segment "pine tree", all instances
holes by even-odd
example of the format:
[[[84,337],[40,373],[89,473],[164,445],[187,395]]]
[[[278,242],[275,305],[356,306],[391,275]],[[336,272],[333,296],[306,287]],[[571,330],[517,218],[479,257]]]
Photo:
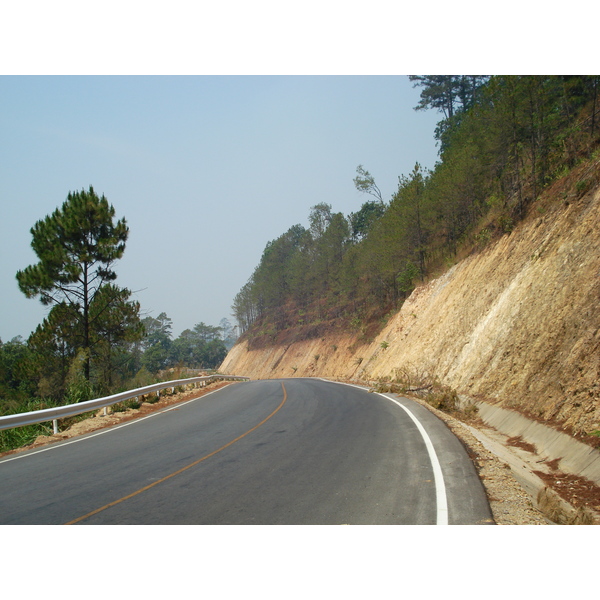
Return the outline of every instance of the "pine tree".
[[[116,274],[112,268],[114,261],[122,257],[129,231],[124,218],[114,223],[115,210],[103,195],[98,197],[91,185],[88,191],[69,193],[65,202],[50,215],[36,223],[31,230],[33,239],[31,245],[39,260],[37,264],[29,266],[16,274],[20,290],[29,298],[39,296],[43,305],[67,304],[77,317],[77,333],[79,337],[79,346],[85,354],[84,373],[88,381],[90,376],[90,357],[91,335],[90,307],[103,284],[116,280]]]

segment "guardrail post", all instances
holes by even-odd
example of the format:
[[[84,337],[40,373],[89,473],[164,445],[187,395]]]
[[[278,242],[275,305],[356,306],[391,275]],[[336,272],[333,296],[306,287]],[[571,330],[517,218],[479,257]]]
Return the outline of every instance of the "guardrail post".
[[[55,419],[53,421],[53,432],[55,435],[58,434],[58,421],[59,420]]]

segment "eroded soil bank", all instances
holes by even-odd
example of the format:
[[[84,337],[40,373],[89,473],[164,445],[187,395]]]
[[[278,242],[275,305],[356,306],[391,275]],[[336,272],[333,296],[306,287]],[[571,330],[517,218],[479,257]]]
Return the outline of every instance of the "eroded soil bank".
[[[548,423],[560,424],[576,435],[591,434],[600,429],[600,190],[598,186],[581,196],[564,185],[549,192],[565,198],[559,202],[541,199],[518,228],[452,267],[445,274],[417,288],[376,338],[367,342],[355,331],[252,350],[244,340],[231,350],[221,367],[221,372],[259,378],[321,376],[344,379],[393,380],[415,383],[434,378],[463,395],[523,411]],[[596,161],[593,173],[600,171]]]

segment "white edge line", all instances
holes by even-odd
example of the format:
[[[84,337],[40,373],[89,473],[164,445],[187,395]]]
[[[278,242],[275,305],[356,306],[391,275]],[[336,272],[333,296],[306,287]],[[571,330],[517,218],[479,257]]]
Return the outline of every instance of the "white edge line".
[[[436,522],[437,525],[448,525],[448,511],[446,491],[443,475],[440,463],[431,440],[423,426],[414,414],[405,406],[396,400],[382,393],[377,394],[400,406],[409,416],[414,422],[422,436],[427,449],[433,470],[436,492],[437,517]]]
[[[414,422],[422,437],[426,446],[434,474],[434,479],[436,491],[436,525],[448,525],[448,511],[446,490],[441,466],[432,442],[424,427],[414,414],[406,407],[395,399],[381,393],[376,393],[380,396],[396,404],[403,409]],[[366,390],[366,387],[329,380],[323,379],[321,380],[346,385],[360,389]]]
[[[82,434],[73,440],[69,441],[53,443],[46,447],[29,452],[25,451],[20,454],[4,459],[0,459],[0,464],[19,459],[28,457],[33,455],[51,450],[58,449],[68,445],[84,441],[142,421],[170,411],[190,403],[204,398],[219,391],[224,388],[219,388],[201,396],[189,400],[155,412],[145,416],[134,419],[120,425],[108,426],[97,432],[86,435]]]

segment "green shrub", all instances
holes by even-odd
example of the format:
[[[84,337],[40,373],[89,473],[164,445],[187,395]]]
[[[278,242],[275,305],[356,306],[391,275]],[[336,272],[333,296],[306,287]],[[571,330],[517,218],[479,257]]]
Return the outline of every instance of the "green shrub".
[[[584,195],[590,189],[591,189],[593,182],[591,179],[582,179],[577,182],[576,187],[576,191],[579,196]]]
[[[51,422],[43,423],[14,428],[0,431],[0,452],[5,452],[28,445],[34,442],[38,436],[43,435],[49,436],[53,434],[53,427]]]
[[[439,410],[450,412],[456,411],[459,406],[459,400],[457,392],[451,388],[446,386],[441,386],[438,388],[433,390],[427,395],[425,399],[430,405]]]
[[[136,410],[140,408],[141,404],[140,400],[136,396],[136,398],[129,399],[119,403],[115,404],[111,407],[112,412],[124,412],[130,409]],[[156,397],[158,401],[158,396],[156,396]]]

